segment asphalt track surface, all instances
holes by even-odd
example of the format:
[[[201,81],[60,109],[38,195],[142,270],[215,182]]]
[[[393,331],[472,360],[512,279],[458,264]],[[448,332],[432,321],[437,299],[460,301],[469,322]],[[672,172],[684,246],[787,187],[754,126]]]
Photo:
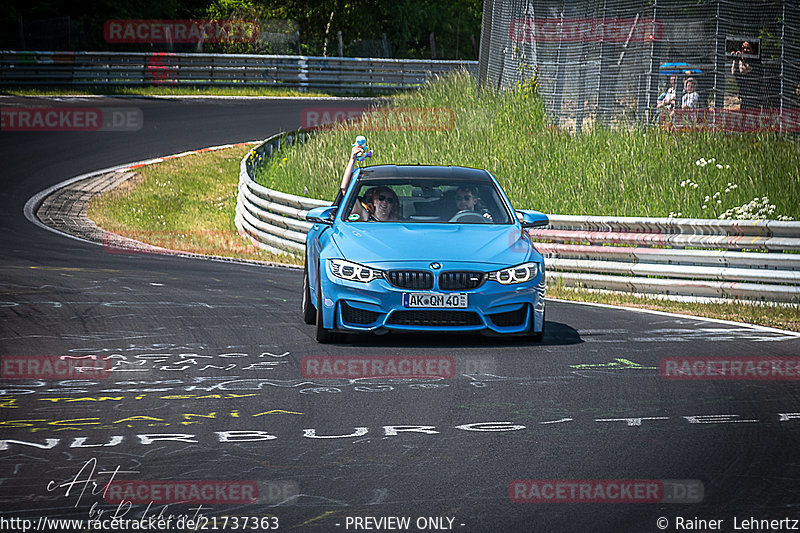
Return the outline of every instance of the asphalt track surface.
[[[800,339],[775,332],[695,319],[552,301],[547,306],[547,334],[540,344],[467,336],[387,336],[350,339],[342,345],[319,346],[299,315],[301,271],[156,255],[122,255],[39,228],[23,217],[23,204],[37,192],[74,176],[115,165],[207,146],[257,139],[298,126],[303,101],[104,99],[87,102],[67,100],[58,105],[135,106],[143,111],[144,127],[138,132],[54,133],[0,132],[2,183],[0,190],[0,353],[4,355],[110,356],[114,372],[107,379],[51,381],[0,380],[0,530],[22,530],[20,518],[95,518],[101,509],[108,519],[118,507],[92,491],[92,481],[102,486],[117,468],[116,480],[241,480],[259,483],[259,502],[250,504],[206,503],[199,512],[222,529],[223,516],[276,517],[281,530],[318,531],[402,530],[402,522],[355,521],[360,518],[410,517],[410,530],[502,531],[679,531],[692,519],[723,520],[714,531],[731,531],[745,519],[787,519],[785,531],[800,517],[800,407],[797,380],[666,380],[659,373],[660,360],[671,357],[800,356]],[[693,503],[519,503],[510,501],[509,488],[514,480],[609,480],[687,480],[686,487],[703,487],[701,498],[673,492],[670,497]],[[306,379],[300,365],[308,356],[422,356],[454,361],[456,373],[443,379]],[[196,515],[196,503],[124,507],[125,517]]]

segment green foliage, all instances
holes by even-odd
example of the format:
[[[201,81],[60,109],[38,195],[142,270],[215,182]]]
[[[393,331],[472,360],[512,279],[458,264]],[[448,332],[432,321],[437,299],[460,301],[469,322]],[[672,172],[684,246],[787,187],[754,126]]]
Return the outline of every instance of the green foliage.
[[[20,16],[26,21],[67,17],[82,32],[71,36],[71,42],[86,50],[143,51],[197,51],[194,44],[108,44],[103,39],[103,24],[110,19],[209,19],[221,21],[241,20],[258,22],[264,38],[255,43],[206,43],[202,49],[207,52],[240,53],[298,53],[297,31],[300,52],[307,55],[338,55],[337,33],[341,31],[346,53],[360,50],[358,43],[382,43],[384,33],[395,58],[431,58],[430,33],[435,35],[437,59],[474,59],[471,35],[476,42],[480,39],[482,0],[396,0],[389,2],[378,0],[144,0],[137,2],[104,2],[100,0],[29,2],[22,0],[10,0],[0,11],[0,44],[9,49],[21,49],[18,26]]]

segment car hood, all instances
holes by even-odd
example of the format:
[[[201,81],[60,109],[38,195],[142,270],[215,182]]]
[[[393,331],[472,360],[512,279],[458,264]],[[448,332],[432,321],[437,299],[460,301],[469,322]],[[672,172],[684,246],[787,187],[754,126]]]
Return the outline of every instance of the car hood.
[[[352,223],[339,225],[331,236],[345,259],[378,267],[382,264],[410,261],[465,262],[482,263],[499,266],[515,265],[530,260],[532,255],[538,255],[529,239],[523,238],[521,229],[515,225],[437,224],[407,223]]]

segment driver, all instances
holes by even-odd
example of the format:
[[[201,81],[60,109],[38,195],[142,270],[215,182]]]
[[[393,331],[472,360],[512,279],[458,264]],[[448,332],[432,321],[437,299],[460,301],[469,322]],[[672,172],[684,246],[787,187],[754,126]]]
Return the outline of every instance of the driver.
[[[459,211],[474,211],[479,199],[477,195],[477,188],[470,186],[462,186],[457,189],[455,199],[458,212]]]
[[[490,221],[493,219],[487,210],[478,209],[477,205],[480,199],[477,193],[477,188],[473,186],[461,186],[456,190],[455,201],[457,209],[457,214],[464,212],[474,212],[479,214]]]

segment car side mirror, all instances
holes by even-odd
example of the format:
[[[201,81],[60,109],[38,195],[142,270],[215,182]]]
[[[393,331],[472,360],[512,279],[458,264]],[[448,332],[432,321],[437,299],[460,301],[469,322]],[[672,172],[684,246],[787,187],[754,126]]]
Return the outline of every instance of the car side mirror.
[[[326,207],[319,207],[309,210],[306,215],[306,220],[312,223],[318,223],[328,225],[332,225],[337,211],[338,211],[338,206],[330,206]]]
[[[549,225],[549,220],[546,214],[532,210],[517,210],[516,213],[521,222],[523,228],[541,228]]]

